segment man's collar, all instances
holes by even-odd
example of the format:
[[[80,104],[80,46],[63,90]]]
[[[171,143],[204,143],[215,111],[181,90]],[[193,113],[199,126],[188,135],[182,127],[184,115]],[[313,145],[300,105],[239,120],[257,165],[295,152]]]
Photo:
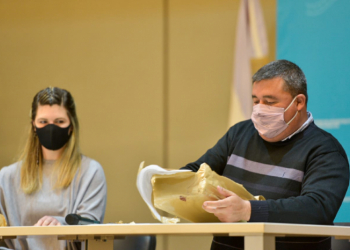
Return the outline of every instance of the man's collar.
[[[311,112],[307,112],[308,119],[305,122],[299,129],[292,134],[285,138],[286,139],[284,139],[280,141],[284,141],[288,139],[289,139],[296,134],[301,132],[307,128],[314,120],[312,115]]]

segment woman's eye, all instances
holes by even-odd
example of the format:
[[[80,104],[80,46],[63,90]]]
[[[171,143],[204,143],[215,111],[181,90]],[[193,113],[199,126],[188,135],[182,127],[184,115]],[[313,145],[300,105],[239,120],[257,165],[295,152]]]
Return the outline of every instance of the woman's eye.
[[[48,122],[46,121],[42,120],[38,122],[41,124],[46,124]]]

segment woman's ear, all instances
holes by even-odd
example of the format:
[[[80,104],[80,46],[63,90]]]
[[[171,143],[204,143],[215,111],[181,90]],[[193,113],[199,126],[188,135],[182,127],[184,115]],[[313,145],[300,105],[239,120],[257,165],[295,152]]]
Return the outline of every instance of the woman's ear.
[[[297,107],[298,111],[301,111],[306,105],[306,96],[304,94],[301,94],[297,95],[296,102],[297,100]]]

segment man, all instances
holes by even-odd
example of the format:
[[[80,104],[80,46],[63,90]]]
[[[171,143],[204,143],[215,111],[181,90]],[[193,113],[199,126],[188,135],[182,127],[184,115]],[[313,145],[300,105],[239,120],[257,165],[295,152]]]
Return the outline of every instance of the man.
[[[232,192],[218,187],[219,191],[227,198],[217,201],[208,201],[203,203],[203,209],[215,215],[223,222],[236,222],[242,220],[250,222],[270,222],[332,225],[335,217],[345,195],[349,182],[349,164],[345,151],[339,143],[333,136],[314,125],[312,114],[307,111],[307,104],[308,96],[305,76],[301,69],[293,63],[285,60],[279,60],[270,63],[261,68],[253,77],[252,99],[254,104],[251,119],[234,125],[217,143],[195,162],[188,164],[183,168],[197,171],[203,162],[207,163],[214,171],[244,185],[247,190],[254,195],[263,195],[267,201],[245,201]],[[276,249],[323,249],[330,250],[330,237],[296,238],[287,238],[276,238]],[[244,242],[242,237],[214,237],[211,250],[244,249]]]

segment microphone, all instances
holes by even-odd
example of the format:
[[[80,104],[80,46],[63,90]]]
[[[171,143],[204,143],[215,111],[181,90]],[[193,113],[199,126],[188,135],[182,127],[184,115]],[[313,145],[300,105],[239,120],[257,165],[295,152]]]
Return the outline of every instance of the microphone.
[[[81,215],[75,214],[68,214],[65,218],[66,223],[69,225],[81,225],[96,224],[100,224],[100,222],[95,220],[93,220],[86,218],[79,216]]]

